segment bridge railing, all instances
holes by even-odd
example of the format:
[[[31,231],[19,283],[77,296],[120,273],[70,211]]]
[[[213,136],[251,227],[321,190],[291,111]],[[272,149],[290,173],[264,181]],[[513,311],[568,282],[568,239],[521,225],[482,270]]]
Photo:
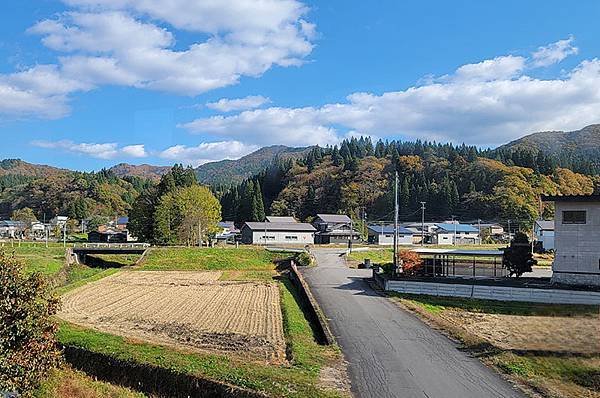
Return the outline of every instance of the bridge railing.
[[[89,243],[78,243],[74,245],[74,248],[78,248],[99,249],[103,248],[106,249],[145,249],[151,246],[147,243],[133,243],[135,242],[127,243]]]

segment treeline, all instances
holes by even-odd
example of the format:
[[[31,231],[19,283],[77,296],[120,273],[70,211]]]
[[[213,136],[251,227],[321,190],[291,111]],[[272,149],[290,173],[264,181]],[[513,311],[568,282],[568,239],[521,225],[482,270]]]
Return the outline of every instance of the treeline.
[[[596,175],[600,174],[600,149],[593,151],[586,151],[586,153],[579,153],[567,150],[563,150],[556,154],[546,154],[540,150],[532,148],[518,148],[506,148],[484,151],[481,155],[493,159],[498,160],[509,166],[513,165],[530,168],[537,172],[548,175],[552,173],[558,168],[564,168],[569,169],[575,172],[587,175]]]
[[[528,224],[539,215],[540,208],[538,199],[539,193],[592,193],[595,183],[593,178],[562,168],[548,156],[538,154],[491,152],[473,146],[445,144],[417,140],[413,142],[393,141],[379,141],[374,144],[368,137],[347,139],[338,146],[312,149],[303,159],[285,162],[275,162],[268,169],[239,185],[222,191],[221,202],[224,219],[239,221],[261,221],[262,213],[249,211],[250,190],[258,188],[262,191],[262,202],[267,214],[280,215],[292,215],[302,220],[309,220],[317,213],[345,213],[357,219],[365,217],[370,221],[391,220],[393,213],[393,182],[395,171],[399,174],[400,217],[404,220],[420,219],[421,202],[426,202],[426,219],[431,220],[449,219],[453,216],[464,220],[489,219],[512,219]]]
[[[98,172],[55,172],[42,177],[28,176],[23,176],[16,174],[8,174],[0,177],[0,185],[4,188],[0,189],[0,216],[7,217],[15,210],[26,208],[31,208],[38,220],[49,219],[57,215],[66,215],[74,219],[81,220],[97,215],[111,217],[126,214],[139,193],[152,183],[148,180],[137,177],[120,178],[110,171],[104,169]]]

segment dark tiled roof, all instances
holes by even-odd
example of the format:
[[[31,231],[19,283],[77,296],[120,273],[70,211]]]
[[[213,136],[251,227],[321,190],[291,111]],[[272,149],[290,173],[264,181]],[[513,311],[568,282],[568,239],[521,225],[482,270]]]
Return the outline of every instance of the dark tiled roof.
[[[311,224],[294,222],[294,223],[268,222],[267,223],[261,222],[246,222],[244,225],[255,231],[264,231],[265,229],[268,231],[282,231],[305,232],[315,232],[316,230]]]
[[[394,226],[392,225],[370,225],[369,224],[368,229],[378,234],[393,234],[394,232]],[[414,233],[413,232],[405,228],[401,227],[398,228],[398,233],[402,235],[411,235]]]
[[[350,223],[351,219],[346,215],[340,214],[317,214],[317,217],[327,223]]]

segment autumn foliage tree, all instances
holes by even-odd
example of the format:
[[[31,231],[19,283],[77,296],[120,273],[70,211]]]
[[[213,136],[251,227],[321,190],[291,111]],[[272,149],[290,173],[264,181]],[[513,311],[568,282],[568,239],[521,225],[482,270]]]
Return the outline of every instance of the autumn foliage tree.
[[[60,352],[57,348],[54,336],[57,327],[51,318],[59,309],[59,301],[51,292],[41,274],[25,275],[22,264],[12,256],[0,251],[0,391],[14,391],[25,397],[29,396],[45,377],[51,369],[58,365],[60,361]]]
[[[401,250],[398,254],[398,263],[402,265],[403,275],[413,276],[419,273],[423,266],[423,262],[419,254],[415,252],[408,250]]]

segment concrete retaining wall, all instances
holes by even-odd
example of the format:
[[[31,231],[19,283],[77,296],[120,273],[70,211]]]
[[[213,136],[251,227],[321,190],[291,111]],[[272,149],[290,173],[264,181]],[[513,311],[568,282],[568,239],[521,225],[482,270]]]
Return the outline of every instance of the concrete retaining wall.
[[[301,298],[304,302],[308,311],[308,315],[312,318],[313,323],[316,325],[318,334],[320,334],[319,339],[324,343],[329,345],[335,342],[334,336],[328,326],[326,319],[321,310],[316,300],[312,294],[304,278],[297,268],[297,267],[292,259],[290,266],[290,279],[300,294]]]
[[[384,286],[385,290],[411,294],[420,294],[436,296],[464,297],[482,299],[508,301],[515,301],[545,303],[566,304],[579,304],[600,305],[600,292],[559,289],[546,289],[519,287],[493,286],[449,283],[436,283],[412,281],[384,280]]]

